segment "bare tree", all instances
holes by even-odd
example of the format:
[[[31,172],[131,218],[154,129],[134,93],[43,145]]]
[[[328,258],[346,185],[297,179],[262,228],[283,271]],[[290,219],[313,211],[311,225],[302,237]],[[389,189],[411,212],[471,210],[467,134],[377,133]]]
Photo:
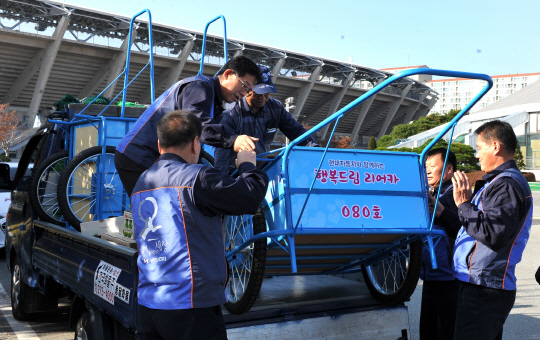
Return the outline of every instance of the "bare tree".
[[[10,155],[9,154],[9,149],[12,145],[17,133],[16,129],[20,123],[20,120],[16,114],[14,110],[10,112],[8,109],[9,104],[0,104],[0,149],[4,150],[6,156]]]

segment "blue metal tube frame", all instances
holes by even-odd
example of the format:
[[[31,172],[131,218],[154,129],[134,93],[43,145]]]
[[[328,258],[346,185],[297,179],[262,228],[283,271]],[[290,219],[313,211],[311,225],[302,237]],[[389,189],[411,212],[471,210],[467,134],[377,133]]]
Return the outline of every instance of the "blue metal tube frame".
[[[493,85],[493,81],[489,75],[474,73],[421,68],[403,71],[387,79],[368,92],[355,100],[291,142],[286,148],[282,156],[282,160],[284,179],[283,183],[285,195],[286,213],[286,218],[287,228],[292,227],[291,202],[290,197],[288,164],[291,151],[301,142],[334,121],[338,121],[341,117],[353,109],[367,99],[379,92],[385,87],[395,81],[408,76],[419,74],[428,74],[440,76],[455,77],[486,80],[487,84],[467,106],[449,123],[445,127],[423,151],[420,157],[419,170],[425,165],[425,155],[433,145],[439,141],[457,121],[489,91]],[[430,255],[432,262],[436,266],[436,262],[434,250],[430,247]],[[428,243],[432,246],[433,240],[428,237]],[[434,231],[430,228],[428,235]],[[307,204],[308,195],[304,206]],[[425,187],[425,182],[422,186]]]
[[[228,261],[233,256],[254,242],[260,239],[281,236],[293,237],[294,230],[290,229],[285,229],[283,230],[275,230],[257,234],[231,251],[226,254]],[[425,229],[409,229],[397,228],[387,229],[380,228],[376,229],[363,229],[361,235],[402,235],[421,234],[425,234]],[[296,232],[296,235],[328,235],[328,230],[324,229],[311,229],[305,232],[301,229]],[[350,235],[359,235],[359,229],[340,229],[336,228],[331,230],[333,234]],[[433,230],[432,234],[444,235],[444,231],[440,230]],[[294,249],[294,245],[289,243],[290,250]],[[339,249],[340,245],[336,245],[334,249]]]
[[[99,96],[100,96],[117,80],[124,74],[125,70],[124,70],[103,90],[85,107],[83,109],[79,114],[80,115],[92,104],[97,100]],[[114,98],[102,111],[100,114],[101,115],[110,105],[114,100]]]
[[[134,16],[131,21],[128,39],[128,46],[125,69],[89,104],[69,122],[52,120],[48,121],[57,124],[60,126],[67,126],[69,132],[66,137],[66,147],[69,151],[69,159],[71,160],[74,156],[74,151],[75,140],[74,127],[78,125],[90,123],[98,130],[98,143],[102,148],[102,158],[96,175],[97,183],[97,188],[102,188],[107,176],[105,172],[105,160],[107,141],[107,121],[121,121],[126,123],[126,130],[128,130],[128,125],[130,121],[136,121],[136,118],[124,118],[127,92],[127,87],[150,65],[150,77],[151,99],[153,103],[155,99],[154,76],[153,45],[152,22],[150,10],[145,9]],[[133,31],[134,20],[145,12],[148,14],[149,48],[149,63],[144,66],[132,80],[128,82],[129,74],[129,69]],[[90,105],[114,83],[124,74],[124,87],[108,105],[96,116],[90,116],[83,113]],[[122,93],[123,95],[121,117],[105,117],[101,115],[118,97]],[[102,214],[103,190],[96,190],[96,204],[94,208],[98,215],[99,219],[103,218]],[[97,127],[93,122],[99,120]]]
[[[312,191],[317,178],[317,176],[323,163],[329,147],[337,126],[341,117],[341,116],[337,118],[337,119],[324,151],[317,169],[316,175],[315,175],[308,191],[306,199],[303,205],[296,224],[294,228],[295,233],[296,232],[306,206]],[[288,194],[286,191],[286,195],[289,199],[290,197],[290,190]],[[288,201],[290,202],[290,198]]]
[[[198,74],[199,75],[203,75],[204,63],[205,52],[206,44],[207,32],[208,28],[211,24],[219,19],[223,19],[224,29],[224,54],[225,64],[228,60],[228,55],[227,38],[226,21],[224,15],[220,15],[210,21],[206,24],[203,36],[203,42],[202,46],[201,59],[200,68]],[[220,70],[215,74],[217,75],[221,69],[220,67]]]
[[[401,72],[387,79],[371,90],[318,124],[308,131],[291,142],[271,163],[277,162],[280,157],[281,159],[284,178],[283,184],[285,194],[286,210],[286,223],[285,230],[280,230],[267,232],[256,235],[246,242],[227,254],[228,259],[256,240],[261,238],[281,236],[287,236],[288,242],[292,241],[295,234],[328,234],[327,230],[317,230],[311,229],[305,233],[301,230],[297,230],[299,219],[297,225],[293,228],[290,202],[289,175],[288,166],[289,156],[292,150],[301,142],[334,121],[338,120],[361,103],[379,92],[385,87],[395,81],[408,76],[419,74],[426,74],[450,77],[456,77],[485,80],[487,84],[479,93],[435,138],[423,151],[420,157],[419,170],[425,175],[425,171],[421,171],[425,161],[425,155],[429,149],[447,133],[450,128],[454,127],[459,119],[487,93],[493,85],[492,78],[484,74],[431,69],[414,69]],[[362,234],[390,234],[421,235],[426,234],[426,229],[371,229],[369,230],[362,230]],[[431,225],[428,231],[428,246],[432,263],[436,263],[433,247],[433,236],[445,235],[442,230],[433,230]],[[293,273],[297,271],[294,250],[294,244],[290,244],[291,269]],[[358,230],[352,229],[332,229],[332,233],[341,234],[358,234]],[[309,199],[309,193],[313,190],[311,186],[308,192]],[[423,183],[423,190],[426,190],[425,183]]]
[[[285,196],[287,209],[287,223],[292,226],[292,216],[290,216],[290,202],[288,188],[289,175],[288,168],[289,155],[293,149],[301,142],[327,125],[337,120],[347,113],[352,110],[365,100],[373,96],[395,81],[408,76],[419,74],[426,74],[442,76],[468,78],[485,80],[488,83],[472,101],[448,124],[422,152],[420,164],[423,166],[425,159],[425,155],[430,148],[448,132],[452,125],[456,123],[465,113],[469,111],[471,107],[479,101],[483,95],[489,91],[494,83],[490,76],[483,74],[432,69],[421,69],[415,69],[403,71],[387,79],[368,92],[355,100],[327,118],[308,131],[291,142],[286,148],[282,157],[283,171],[285,179],[284,184]]]
[[[126,93],[127,87],[123,87],[125,88],[117,94],[103,109],[97,116],[93,116],[83,115],[83,113],[90,105],[96,101],[98,97],[102,95],[114,82],[124,74],[125,70],[124,70],[99,94],[78,114],[75,114],[75,117],[98,117],[102,115],[109,106],[114,103],[120,94]],[[146,64],[139,72],[129,83],[127,86],[131,85],[131,84],[149,65],[150,64]],[[124,100],[122,110],[125,110],[125,102]],[[123,117],[124,113],[122,111],[121,117]]]
[[[440,183],[438,190],[437,195],[435,202],[435,207],[437,207],[439,202],[442,185],[445,174],[448,157],[452,141],[453,135],[457,121],[453,126],[450,134],[449,141],[444,161],[443,168],[441,176]],[[429,246],[428,249],[433,249],[433,241],[432,237],[429,233],[427,236],[427,241]],[[429,228],[430,232],[433,228],[434,222],[436,214],[434,212],[432,215],[431,222]],[[434,261],[434,257],[432,257],[432,266],[434,270],[438,267],[436,261]],[[426,172],[426,184],[427,182],[427,170]],[[433,210],[436,211],[436,208]]]
[[[148,16],[149,52],[150,74],[150,80],[151,102],[153,103],[155,100],[154,73],[153,48],[152,20],[151,16],[151,12],[147,9],[146,9],[136,14],[131,20],[128,41],[128,50],[126,60],[126,64],[124,76],[124,84],[121,117],[124,117],[128,83],[131,48],[133,26],[135,19],[141,15],[146,12]]]

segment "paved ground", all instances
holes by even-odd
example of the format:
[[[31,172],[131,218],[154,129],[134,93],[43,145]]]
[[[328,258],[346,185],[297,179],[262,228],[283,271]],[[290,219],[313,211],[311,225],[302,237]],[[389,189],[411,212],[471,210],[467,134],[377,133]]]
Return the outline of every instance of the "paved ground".
[[[533,224],[529,241],[524,253],[522,261],[518,264],[516,269],[517,283],[517,295],[515,304],[506,322],[504,329],[503,339],[510,340],[540,339],[540,286],[536,281],[534,277],[536,271],[540,265],[540,192],[533,192],[534,206],[534,217]],[[411,330],[411,340],[419,340],[418,331],[422,285],[420,280],[419,284],[408,305]]]

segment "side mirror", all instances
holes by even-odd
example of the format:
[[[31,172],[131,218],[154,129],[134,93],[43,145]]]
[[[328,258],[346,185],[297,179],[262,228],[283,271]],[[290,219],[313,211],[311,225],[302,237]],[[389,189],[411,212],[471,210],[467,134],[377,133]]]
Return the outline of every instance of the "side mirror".
[[[11,191],[12,189],[12,182],[10,178],[10,167],[8,164],[0,163],[0,189],[3,190],[7,190]]]

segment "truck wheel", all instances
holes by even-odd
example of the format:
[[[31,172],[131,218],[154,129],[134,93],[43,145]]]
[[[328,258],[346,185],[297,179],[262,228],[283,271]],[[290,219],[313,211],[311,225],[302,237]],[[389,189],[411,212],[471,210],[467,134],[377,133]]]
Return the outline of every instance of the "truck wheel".
[[[228,263],[229,267],[228,269],[229,279],[226,287],[226,291],[229,302],[225,304],[226,309],[231,313],[236,314],[242,314],[250,310],[256,300],[262,285],[266,260],[267,248],[267,240],[264,238],[256,241],[236,254]],[[225,216],[224,222],[225,232],[225,252],[230,252],[255,235],[261,233],[266,232],[266,221],[262,207],[260,207],[255,215],[229,216]]]
[[[18,259],[15,257],[12,267],[11,274],[11,300],[12,314],[15,319],[21,321],[25,321],[30,320],[33,316],[33,314],[27,313],[24,311],[24,307],[25,301],[28,297],[27,295],[30,288],[21,280],[21,270]]]
[[[74,228],[80,231],[80,222],[88,222],[116,216],[122,216],[124,211],[129,209],[129,198],[124,189],[115,167],[114,162],[115,147],[107,145],[105,155],[102,155],[102,146],[97,146],[82,151],[69,162],[61,175],[58,184],[58,200],[60,208],[67,222]],[[103,185],[99,187],[100,176],[103,180]],[[100,171],[104,164],[104,172]]]
[[[393,306],[397,305],[409,300],[415,289],[419,279],[422,256],[422,243],[420,239],[394,251],[386,258],[376,263],[366,266],[362,266],[362,273],[367,286],[372,296],[378,301],[383,304]]]
[[[91,319],[90,314],[87,312],[81,315],[77,323],[76,327],[75,336],[74,340],[97,340],[94,336],[93,332]]]
[[[57,196],[58,181],[62,172],[65,168],[69,159],[69,153],[66,149],[54,154],[42,162],[39,167],[35,170],[31,183],[29,192],[30,202],[34,210],[40,219],[60,226],[64,226],[65,220],[59,208]]]

